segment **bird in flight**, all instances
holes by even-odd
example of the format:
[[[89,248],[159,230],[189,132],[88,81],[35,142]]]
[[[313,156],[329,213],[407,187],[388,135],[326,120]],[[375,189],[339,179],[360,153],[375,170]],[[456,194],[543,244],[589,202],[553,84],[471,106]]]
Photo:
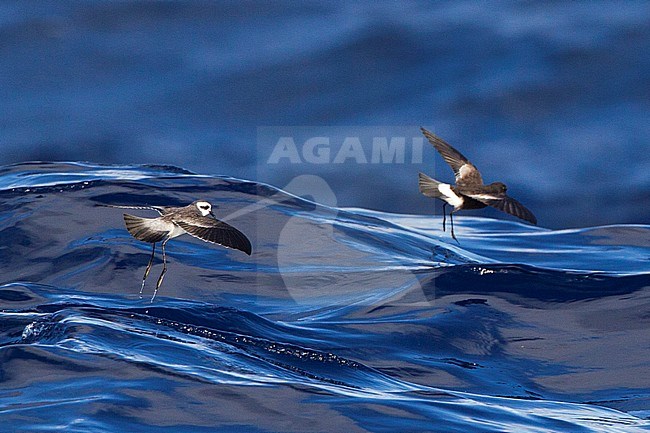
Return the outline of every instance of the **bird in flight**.
[[[533,213],[516,200],[506,194],[507,189],[506,185],[500,182],[495,182],[485,185],[478,169],[463,155],[443,140],[424,128],[421,128],[422,133],[441,155],[445,161],[452,169],[455,175],[455,185],[447,184],[436,180],[420,172],[419,177],[419,188],[421,193],[426,196],[443,200],[443,231],[445,231],[446,213],[446,204],[454,206],[449,214],[451,222],[451,237],[458,242],[454,233],[453,222],[453,213],[467,209],[479,209],[490,206],[512,215],[533,224],[537,224],[537,220]]]
[[[251,243],[245,235],[234,227],[216,218],[213,213],[211,204],[203,200],[198,200],[184,207],[136,206],[129,206],[107,205],[110,207],[151,210],[157,211],[161,216],[154,218],[144,218],[127,214],[123,215],[127,230],[135,239],[152,244],[152,253],[144,274],[140,291],[141,296],[154,259],[156,243],[162,242],[163,268],[156,285],[151,301],[155,298],[167,270],[165,247],[167,242],[171,239],[181,235],[187,234],[207,242],[238,250],[250,255],[252,251]]]

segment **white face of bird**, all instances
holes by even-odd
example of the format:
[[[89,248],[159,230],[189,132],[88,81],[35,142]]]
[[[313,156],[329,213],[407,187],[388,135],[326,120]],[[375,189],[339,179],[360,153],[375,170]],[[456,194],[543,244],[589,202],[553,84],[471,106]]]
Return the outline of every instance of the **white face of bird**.
[[[211,204],[205,201],[197,201],[196,204],[197,209],[199,210],[202,216],[206,216],[210,214],[211,212]]]

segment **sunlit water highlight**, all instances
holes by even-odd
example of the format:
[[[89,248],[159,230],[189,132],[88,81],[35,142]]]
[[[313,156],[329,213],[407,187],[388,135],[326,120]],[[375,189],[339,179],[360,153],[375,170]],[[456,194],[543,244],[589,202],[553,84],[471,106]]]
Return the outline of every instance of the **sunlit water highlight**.
[[[100,166],[78,163],[31,163],[0,168],[0,419],[18,431],[102,431],[211,432],[216,430],[275,431],[606,432],[649,431],[649,382],[650,226],[624,225],[555,231],[506,220],[461,216],[455,220],[459,244],[441,231],[440,217],[390,214],[362,209],[338,209],[316,204],[266,185],[225,177],[200,176],[169,166]],[[97,204],[184,205],[199,197],[218,205],[214,212],[247,234],[254,244],[252,257],[182,236],[168,243],[169,270],[156,302],[138,298],[139,284],[151,247],[130,237],[123,226],[122,211]],[[154,279],[161,266],[158,259],[152,273]]]

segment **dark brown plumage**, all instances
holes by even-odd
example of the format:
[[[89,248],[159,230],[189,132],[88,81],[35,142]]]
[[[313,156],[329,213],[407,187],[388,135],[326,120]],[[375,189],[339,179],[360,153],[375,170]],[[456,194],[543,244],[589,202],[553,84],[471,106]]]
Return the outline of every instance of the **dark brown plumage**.
[[[485,186],[482,177],[477,168],[463,155],[443,140],[424,128],[421,128],[423,134],[436,149],[455,173],[455,185],[442,183],[422,173],[419,173],[419,187],[422,194],[426,196],[443,200],[443,229],[445,231],[446,205],[450,204],[454,207],[450,214],[452,238],[456,239],[453,228],[453,213],[467,209],[478,209],[490,206],[517,217],[533,224],[537,224],[537,220],[533,213],[520,203],[506,194],[507,189],[506,185],[500,182],[495,182]]]

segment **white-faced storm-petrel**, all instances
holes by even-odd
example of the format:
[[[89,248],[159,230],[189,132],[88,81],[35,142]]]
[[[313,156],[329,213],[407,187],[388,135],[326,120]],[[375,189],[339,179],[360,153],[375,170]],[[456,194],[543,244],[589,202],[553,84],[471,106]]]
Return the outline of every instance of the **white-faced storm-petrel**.
[[[438,181],[422,173],[419,173],[419,188],[422,194],[426,196],[443,200],[443,231],[445,231],[446,205],[451,204],[454,208],[449,214],[451,222],[451,237],[457,241],[454,233],[453,222],[453,213],[467,209],[479,209],[490,206],[534,224],[538,223],[533,213],[516,200],[506,194],[506,185],[500,182],[495,182],[484,186],[480,172],[467,158],[443,140],[424,128],[421,128],[422,133],[441,155],[446,162],[453,170],[455,174],[455,185],[446,184]]]
[[[234,227],[215,218],[211,205],[208,201],[198,200],[184,207],[134,206],[110,206],[122,208],[155,210],[161,215],[156,218],[143,218],[127,214],[123,215],[127,229],[132,236],[141,241],[152,243],[152,251],[150,259],[144,274],[140,291],[141,296],[147,278],[152,266],[155,253],[155,244],[162,241],[163,269],[158,279],[151,301],[153,301],[162,282],[167,269],[165,247],[167,242],[171,239],[186,233],[206,242],[218,244],[228,248],[236,249],[250,255],[252,250],[250,241],[244,234]]]

